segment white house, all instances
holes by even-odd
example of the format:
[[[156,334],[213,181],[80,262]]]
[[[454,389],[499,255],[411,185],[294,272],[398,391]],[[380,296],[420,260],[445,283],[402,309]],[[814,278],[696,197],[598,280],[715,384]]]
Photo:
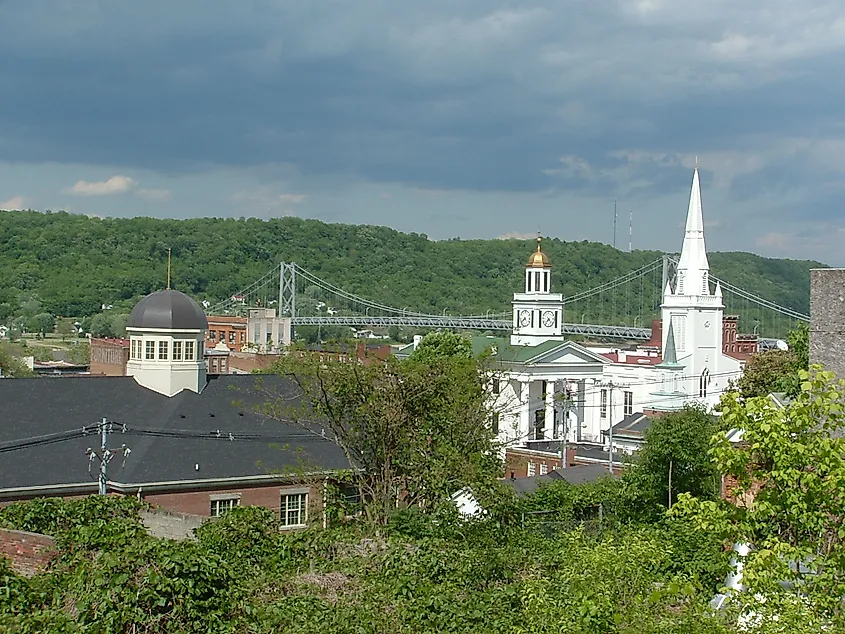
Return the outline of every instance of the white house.
[[[632,351],[586,345],[564,340],[562,328],[564,297],[553,292],[552,263],[542,249],[540,238],[525,267],[524,290],[513,295],[513,330],[510,338],[476,338],[475,347],[490,347],[497,371],[491,388],[495,397],[493,425],[505,447],[536,452],[540,458],[558,455],[565,435],[569,442],[600,445],[607,443],[608,429],[636,412],[677,409],[694,400],[709,406],[716,404],[730,379],[737,379],[743,368],[740,360],[723,353],[723,307],[720,285],[711,285],[705,242],[699,175],[697,165],[693,177],[682,252],[675,279],[665,285],[662,304],[662,334],[659,349],[642,347]]]

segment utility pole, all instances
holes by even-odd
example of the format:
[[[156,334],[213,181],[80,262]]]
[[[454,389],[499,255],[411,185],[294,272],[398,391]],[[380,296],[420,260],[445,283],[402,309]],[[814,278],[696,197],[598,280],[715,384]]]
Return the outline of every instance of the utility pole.
[[[569,386],[566,381],[563,402],[562,438],[561,449],[561,468],[564,469],[568,467],[567,452],[567,448],[569,425],[569,414],[572,408],[573,404],[568,388]]]
[[[613,247],[616,248],[617,223],[617,202],[614,198],[614,210],[613,233]]]
[[[122,453],[125,462],[126,457],[132,452],[124,443],[119,449],[108,449],[108,434],[111,430],[112,424],[108,422],[104,417],[101,422],[97,426],[101,436],[100,454],[89,447],[85,452],[89,459],[89,474],[91,471],[91,464],[95,458],[99,460],[100,464],[99,471],[99,495],[107,495],[107,483],[108,479],[107,470],[108,464],[116,453]],[[125,431],[125,425],[122,430]]]
[[[598,384],[602,389],[607,389],[608,397],[607,408],[608,406],[608,418],[609,422],[608,439],[609,444],[608,453],[608,468],[611,475],[613,475],[613,468],[614,464],[613,457],[613,428],[614,424],[613,413],[613,394],[615,389],[629,387],[629,384],[615,384],[612,379],[605,382],[599,382]]]

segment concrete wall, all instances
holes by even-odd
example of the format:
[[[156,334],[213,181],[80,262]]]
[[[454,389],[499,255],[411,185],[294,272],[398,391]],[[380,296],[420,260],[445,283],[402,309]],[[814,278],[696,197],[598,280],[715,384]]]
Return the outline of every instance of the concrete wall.
[[[809,355],[811,364],[821,364],[827,370],[833,371],[839,378],[845,378],[845,269],[812,269],[811,273],[810,306]]]
[[[210,518],[201,516],[175,512],[162,509],[154,509],[149,511],[142,511],[140,517],[142,522],[152,536],[167,539],[181,540],[193,538],[193,530],[201,526],[203,522]]]
[[[31,576],[45,570],[47,566],[58,553],[53,538],[45,535],[20,531],[0,529],[0,556],[4,556],[10,560],[14,571],[24,576]]]

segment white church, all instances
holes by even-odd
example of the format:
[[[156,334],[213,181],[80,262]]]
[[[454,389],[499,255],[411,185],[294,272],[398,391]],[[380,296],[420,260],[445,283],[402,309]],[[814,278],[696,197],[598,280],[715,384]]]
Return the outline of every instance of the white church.
[[[723,352],[732,346],[723,346],[723,307],[720,285],[711,283],[705,244],[699,174],[696,166],[693,177],[682,251],[675,278],[663,290],[661,332],[651,346],[629,351],[586,345],[563,339],[563,295],[553,292],[552,264],[539,243],[525,266],[524,291],[513,295],[513,329],[509,340],[490,340],[497,371],[492,387],[496,400],[493,424],[504,447],[531,455],[557,454],[564,438],[583,447],[595,446],[596,451],[608,450],[608,429],[629,419],[636,423],[637,413],[674,410],[693,400],[713,407],[730,381],[739,377],[745,364],[742,359]],[[614,451],[631,451],[620,435]],[[539,461],[541,474],[550,466]],[[529,462],[527,476],[532,474],[534,462]]]

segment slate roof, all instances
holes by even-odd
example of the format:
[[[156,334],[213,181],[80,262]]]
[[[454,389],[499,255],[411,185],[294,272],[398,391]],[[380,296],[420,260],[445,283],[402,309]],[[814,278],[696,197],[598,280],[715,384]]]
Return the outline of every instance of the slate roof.
[[[613,426],[613,436],[616,438],[625,438],[633,440],[643,440],[645,432],[651,424],[651,419],[641,412],[636,412],[627,416]],[[601,431],[604,436],[608,435],[608,431]]]
[[[181,292],[171,289],[153,292],[139,301],[130,313],[127,322],[127,328],[141,328],[187,330],[208,330],[207,318],[203,310],[193,299]]]
[[[282,473],[325,471],[350,468],[341,450],[331,443],[290,424],[269,420],[256,412],[254,407],[271,399],[268,393],[289,397],[294,393],[291,381],[274,376],[224,375],[211,376],[201,395],[186,390],[169,398],[138,385],[132,377],[77,377],[47,381],[43,379],[0,379],[0,496],[4,489],[96,483],[97,463],[92,464],[91,475],[85,451],[88,446],[99,451],[101,439],[96,432],[60,442],[3,452],[3,448],[23,439],[76,430],[95,425],[104,418],[117,424],[109,439],[109,447],[127,446],[132,450],[125,462],[117,455],[109,465],[109,479],[135,492],[138,486],[148,487],[153,483],[264,477]],[[253,436],[249,439],[225,440],[229,433]],[[161,430],[159,435],[139,434],[141,429]],[[219,429],[224,439],[211,436]],[[121,433],[123,423],[128,429]]]
[[[577,485],[596,481],[602,477],[609,475],[606,465],[598,464],[573,465],[562,470],[554,470],[546,474],[516,479],[506,479],[505,483],[512,487],[519,496],[529,495],[536,492],[541,487],[556,482],[565,481],[572,485]]]

